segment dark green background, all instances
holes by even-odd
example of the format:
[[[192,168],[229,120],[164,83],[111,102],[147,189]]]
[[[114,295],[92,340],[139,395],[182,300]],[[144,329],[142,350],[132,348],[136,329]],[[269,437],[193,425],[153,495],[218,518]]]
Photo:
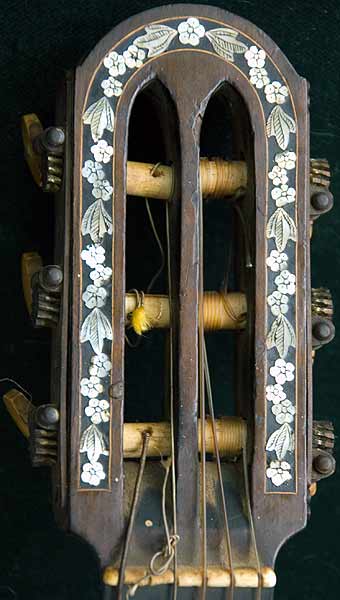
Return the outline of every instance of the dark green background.
[[[6,1],[0,3],[1,54],[0,59],[1,86],[0,105],[2,132],[0,227],[1,277],[1,377],[13,377],[30,391],[37,402],[48,401],[49,341],[47,332],[36,332],[30,327],[23,300],[20,281],[20,257],[22,252],[33,249],[44,250],[45,260],[52,226],[52,199],[36,190],[23,160],[19,121],[22,114],[35,111],[46,125],[53,123],[53,109],[57,85],[66,70],[74,66],[115,25],[130,15],[159,5],[161,1],[51,0]],[[4,408],[0,407],[0,600],[15,598],[22,600],[98,600],[99,578],[94,557],[79,541],[58,531],[54,523],[49,501],[50,491],[48,470],[31,470],[26,450],[26,442],[16,430]],[[340,207],[336,200],[340,186],[340,163],[338,153],[340,138],[340,49],[339,45],[340,7],[337,0],[324,2],[232,0],[225,2],[215,0],[214,4],[243,16],[252,21],[269,34],[288,57],[298,72],[309,80],[311,85],[311,156],[328,158],[332,168],[332,190],[335,196],[335,209],[316,224],[312,244],[313,286],[331,286],[336,306],[340,304]],[[276,598],[280,600],[336,600],[339,596],[340,571],[339,530],[339,479],[336,475],[321,485],[312,503],[312,517],[306,530],[288,543],[279,556],[277,565],[278,583]],[[340,420],[339,367],[340,350],[337,340],[318,354],[314,374],[315,418],[332,418],[337,429]],[[2,382],[1,393],[11,386]]]

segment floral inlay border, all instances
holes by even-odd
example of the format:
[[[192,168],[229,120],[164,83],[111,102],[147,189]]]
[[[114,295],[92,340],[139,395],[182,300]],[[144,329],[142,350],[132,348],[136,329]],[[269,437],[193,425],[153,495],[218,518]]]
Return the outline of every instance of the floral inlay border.
[[[130,76],[151,59],[167,51],[186,47],[210,51],[232,63],[246,76],[256,92],[264,114],[267,138],[269,194],[267,200],[268,219],[266,228],[267,246],[267,365],[266,398],[268,409],[266,413],[266,491],[295,492],[295,387],[294,383],[296,362],[295,300],[296,190],[296,148],[294,111],[289,90],[271,57],[244,34],[221,23],[201,18],[189,17],[152,23],[140,31],[141,35],[132,34],[108,53],[98,68],[90,90],[83,116],[83,151],[83,188],[82,241],[82,297],[84,318],[81,325],[82,367],[80,386],[81,401],[80,488],[91,489],[106,489],[110,488],[109,467],[111,409],[109,395],[112,344],[111,305],[113,194],[112,181],[113,148],[112,143],[116,105]]]

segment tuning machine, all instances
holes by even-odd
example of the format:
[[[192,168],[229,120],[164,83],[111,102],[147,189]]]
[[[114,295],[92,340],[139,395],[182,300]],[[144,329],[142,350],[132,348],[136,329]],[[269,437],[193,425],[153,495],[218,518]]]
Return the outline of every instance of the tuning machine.
[[[329,421],[313,421],[313,456],[312,479],[314,483],[330,476],[335,472],[336,462],[333,454],[335,438],[333,424]]]
[[[60,303],[60,295],[63,279],[63,273],[61,268],[57,265],[50,265],[43,267],[41,257],[35,252],[22,254],[22,277],[25,301],[33,323],[34,327],[55,327],[59,321]]]
[[[314,350],[318,349],[333,340],[335,333],[335,328],[332,321],[333,315],[333,300],[330,291],[326,288],[312,288],[312,344]]]
[[[22,133],[26,159],[33,177],[38,186],[45,192],[54,193],[60,190],[62,184],[63,172],[63,163],[65,136],[64,128],[58,127],[50,127],[44,130],[40,121],[35,114],[30,114],[22,116]]]
[[[21,392],[15,389],[12,389],[4,395],[4,403],[9,413],[19,429],[29,441],[29,450],[32,466],[51,466],[56,462],[57,456],[57,436],[59,420],[59,412],[56,406],[52,404],[45,404],[37,407]]]
[[[325,159],[311,159],[310,164],[310,189],[311,199],[310,212],[311,226],[317,218],[331,210],[334,203],[334,198],[329,189],[331,176],[329,162]]]

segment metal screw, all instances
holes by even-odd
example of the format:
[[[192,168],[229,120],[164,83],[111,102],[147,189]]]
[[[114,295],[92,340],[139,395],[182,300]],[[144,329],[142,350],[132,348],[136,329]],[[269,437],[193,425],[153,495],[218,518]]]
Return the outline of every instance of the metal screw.
[[[314,468],[319,474],[324,475],[330,475],[334,471],[335,467],[335,458],[330,454],[327,453],[323,454],[318,454],[314,459],[313,464]]]
[[[48,404],[49,405],[44,405],[37,408],[36,415],[36,422],[42,427],[48,427],[55,426],[59,421],[60,416],[58,410],[54,405]]]
[[[321,212],[325,212],[327,211],[332,207],[333,203],[333,195],[328,191],[321,191],[314,193],[311,198],[311,203],[314,209]]]
[[[330,324],[325,320],[320,320],[314,324],[312,331],[313,335],[318,341],[323,342],[327,341],[331,336],[332,334],[332,329]]]
[[[48,288],[56,288],[60,286],[63,280],[63,272],[59,266],[48,266],[43,269],[42,275],[43,279],[43,284]]]
[[[49,146],[53,147],[57,147],[63,145],[65,141],[65,133],[63,129],[58,127],[51,127],[47,129],[46,129],[44,133],[46,142]]]

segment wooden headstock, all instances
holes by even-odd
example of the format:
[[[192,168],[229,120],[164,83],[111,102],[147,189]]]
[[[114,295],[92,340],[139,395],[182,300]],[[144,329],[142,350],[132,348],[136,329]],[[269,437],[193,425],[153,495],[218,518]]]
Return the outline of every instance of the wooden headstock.
[[[33,464],[52,464],[57,521],[92,544],[101,562],[106,595],[122,599],[147,586],[147,597],[167,598],[170,590],[180,598],[229,594],[238,598],[271,598],[276,580],[274,566],[277,553],[286,540],[306,525],[309,502],[318,481],[334,472],[333,429],[329,422],[313,422],[312,366],[315,350],[333,339],[332,300],[327,289],[311,289],[309,243],[313,222],[332,207],[327,160],[309,160],[308,83],[298,75],[276,45],[254,25],[225,11],[202,5],[174,5],[152,10],[128,19],[105,37],[66,81],[57,102],[56,126],[44,130],[35,114],[22,119],[27,160],[37,185],[56,194],[55,265],[44,266],[35,253],[23,256],[23,279],[26,302],[35,325],[52,328],[52,391],[51,404],[36,408],[14,390],[4,397],[9,411],[29,440]]]

